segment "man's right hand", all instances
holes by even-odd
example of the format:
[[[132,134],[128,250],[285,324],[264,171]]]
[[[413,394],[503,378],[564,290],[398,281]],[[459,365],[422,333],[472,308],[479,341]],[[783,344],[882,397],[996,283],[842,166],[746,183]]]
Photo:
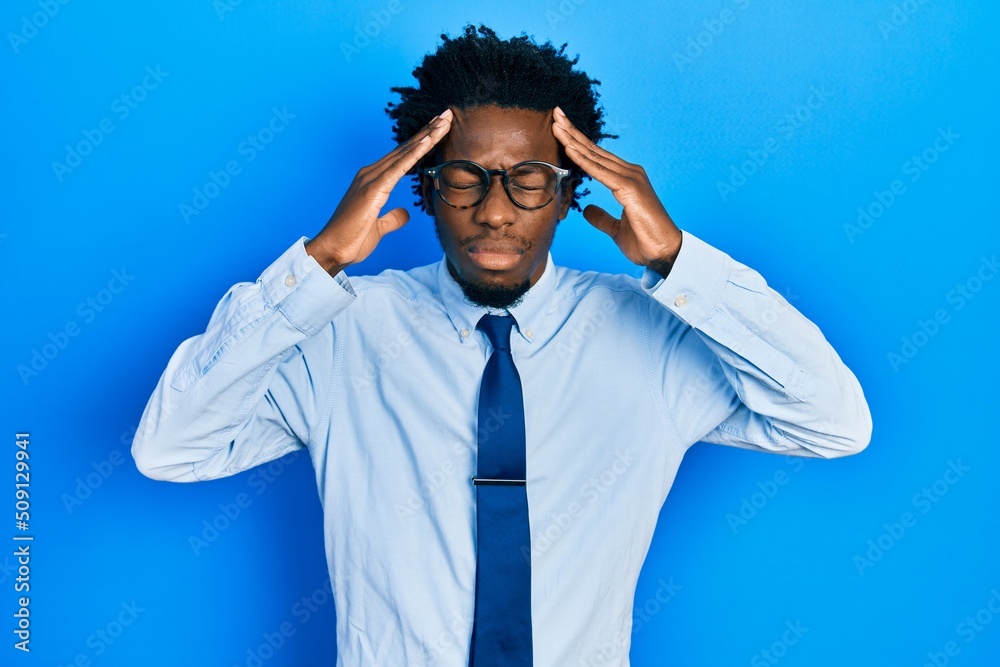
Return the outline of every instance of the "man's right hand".
[[[380,216],[380,212],[397,182],[404,176],[448,133],[453,115],[451,109],[446,109],[405,142],[376,162],[360,169],[328,222],[317,236],[305,244],[305,249],[331,275],[335,275],[348,266],[362,261],[371,253],[385,235],[403,226],[410,219],[406,209],[396,208]]]

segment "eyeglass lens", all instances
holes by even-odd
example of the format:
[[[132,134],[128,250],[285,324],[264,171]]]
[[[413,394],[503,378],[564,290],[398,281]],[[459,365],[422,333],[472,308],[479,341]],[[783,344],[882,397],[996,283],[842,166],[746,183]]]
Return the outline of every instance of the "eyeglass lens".
[[[472,207],[485,197],[489,182],[487,174],[473,162],[455,162],[445,166],[440,170],[438,184],[440,196],[448,203],[457,207]],[[556,172],[548,165],[536,163],[528,163],[508,172],[508,191],[512,199],[521,206],[528,208],[542,207],[554,198],[558,179]]]

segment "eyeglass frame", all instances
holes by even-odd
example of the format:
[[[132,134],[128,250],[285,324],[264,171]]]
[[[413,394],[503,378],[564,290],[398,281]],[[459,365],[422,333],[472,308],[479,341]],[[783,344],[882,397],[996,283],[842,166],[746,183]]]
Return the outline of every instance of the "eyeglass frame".
[[[529,160],[518,163],[507,169],[488,169],[470,160],[450,160],[431,167],[420,168],[418,172],[422,175],[430,177],[434,183],[435,190],[442,201],[450,207],[458,209],[467,209],[476,207],[485,199],[489,192],[493,175],[501,175],[504,190],[512,203],[523,210],[538,210],[547,206],[555,200],[555,194],[547,201],[541,205],[533,207],[524,206],[515,200],[509,189],[509,172],[528,164],[540,164],[552,168],[556,175],[555,193],[558,193],[564,181],[571,176],[573,170],[562,168],[547,162],[539,160]],[[486,174],[486,185],[481,196],[475,203],[463,206],[454,205],[449,202],[440,194],[439,173],[442,168],[455,163],[471,164],[482,172]]]

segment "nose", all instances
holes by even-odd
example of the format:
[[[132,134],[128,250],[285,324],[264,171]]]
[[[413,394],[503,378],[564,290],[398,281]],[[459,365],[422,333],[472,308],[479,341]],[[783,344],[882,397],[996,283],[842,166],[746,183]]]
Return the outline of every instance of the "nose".
[[[473,220],[480,225],[484,224],[494,228],[499,228],[514,223],[517,213],[517,208],[511,200],[504,188],[502,175],[493,173],[490,177],[485,197],[475,208]]]

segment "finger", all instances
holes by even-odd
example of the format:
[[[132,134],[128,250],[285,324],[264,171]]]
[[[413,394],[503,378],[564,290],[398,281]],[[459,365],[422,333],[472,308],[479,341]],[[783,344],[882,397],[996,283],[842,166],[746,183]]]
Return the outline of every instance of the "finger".
[[[381,173],[376,174],[375,179],[386,178],[392,180],[392,185],[412,170],[414,166],[438,144],[450,131],[451,118],[442,116],[436,123],[423,137],[413,143],[396,156],[396,159],[385,166]]]
[[[635,180],[639,175],[636,171],[636,167],[612,157],[605,151],[597,152],[588,150],[569,137],[564,127],[554,125],[554,135],[563,144],[566,154],[579,166],[586,172],[616,192],[627,187],[629,182]]]
[[[381,216],[378,220],[378,229],[380,238],[404,226],[409,220],[409,213],[403,208],[395,208]]]
[[[377,161],[368,166],[366,170],[381,174],[388,167],[394,163],[403,155],[415,150],[422,151],[421,156],[426,153],[424,137],[431,137],[433,143],[437,143],[447,132],[450,127],[450,123],[453,118],[453,113],[451,109],[447,109],[440,114],[431,119],[428,123],[409,138]]]
[[[611,215],[601,207],[592,204],[585,207],[583,214],[584,218],[592,225],[601,231],[615,239],[621,224],[621,220]]]
[[[609,188],[617,198],[620,193],[626,190],[632,182],[630,174],[624,173],[618,165],[601,163],[595,160],[588,154],[581,151],[573,144],[568,144],[565,148],[566,155],[585,172]]]
[[[556,111],[553,113],[554,125],[557,128],[564,131],[572,141],[579,144],[583,150],[587,150],[594,154],[595,158],[603,158],[616,163],[625,168],[631,167],[632,165],[611,152],[599,146],[592,141],[569,120],[559,107],[556,107]]]

